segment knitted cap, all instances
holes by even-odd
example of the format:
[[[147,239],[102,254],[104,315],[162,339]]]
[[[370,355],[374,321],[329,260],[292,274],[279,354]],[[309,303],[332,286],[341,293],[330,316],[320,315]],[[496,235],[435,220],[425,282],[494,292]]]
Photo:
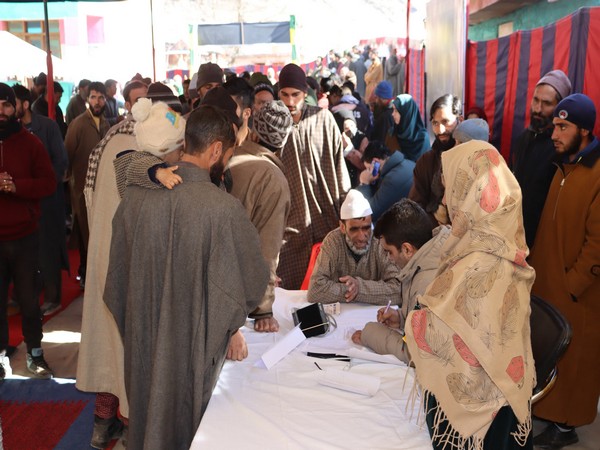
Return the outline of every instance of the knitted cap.
[[[209,90],[201,101],[201,105],[208,105],[215,106],[221,109],[223,112],[230,120],[234,124],[239,128],[242,124],[237,112],[238,106],[226,89],[221,86]]]
[[[292,88],[307,92],[308,88],[306,80],[306,75],[303,69],[296,64],[290,63],[283,67],[280,73],[279,78],[279,89],[288,88]]]
[[[590,98],[584,94],[576,93],[565,98],[559,102],[554,111],[554,116],[572,123],[583,129],[589,130],[593,130],[596,119],[596,109],[594,104]]]
[[[341,207],[340,218],[344,220],[367,217],[373,214],[372,210],[368,201],[360,191],[353,189],[351,189],[348,193]]]
[[[253,131],[259,136],[260,140],[277,149],[280,149],[284,147],[293,125],[293,120],[289,110],[282,101],[273,101],[264,105],[258,113],[254,115],[253,122]]]
[[[542,84],[547,84],[554,88],[560,97],[562,99],[568,96],[571,92],[571,83],[569,79],[563,71],[559,70],[554,70],[549,72],[540,79],[536,85],[536,87]]]
[[[485,120],[478,118],[474,119],[467,119],[458,124],[453,133],[453,137],[454,139],[463,143],[473,140],[489,141],[489,128],[488,124]]]
[[[183,145],[185,128],[186,122],[181,115],[169,108],[166,103],[162,102],[152,103],[152,100],[145,98],[140,98],[132,108],[132,114],[136,122],[134,129],[139,150],[148,152],[158,157],[162,157]]]
[[[260,83],[256,85],[254,89],[254,93],[255,95],[260,92],[262,91],[266,91],[270,92],[273,97],[275,97],[274,91],[271,85],[264,83]]]
[[[210,62],[201,65],[198,71],[198,76],[196,85],[198,89],[209,83],[216,83],[223,84],[223,79],[224,73],[220,66],[216,64]]]
[[[389,99],[393,98],[393,87],[392,85],[389,81],[386,80],[379,82],[376,87],[374,93],[377,97],[379,97],[383,99]]]
[[[0,100],[3,100],[8,102],[9,103],[14,107],[16,107],[16,97],[14,92],[12,88],[6,84],[2,83],[0,83]]]

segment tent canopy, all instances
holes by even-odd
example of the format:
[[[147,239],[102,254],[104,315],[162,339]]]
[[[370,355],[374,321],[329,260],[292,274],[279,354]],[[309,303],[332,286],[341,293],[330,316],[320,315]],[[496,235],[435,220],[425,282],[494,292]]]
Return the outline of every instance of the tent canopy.
[[[34,46],[6,31],[0,31],[0,48],[2,48],[3,58],[5,62],[0,67],[0,79],[8,79],[14,77],[20,78],[24,76],[34,76],[45,70],[46,66],[46,52]],[[54,75],[61,78],[67,75],[64,72],[64,65],[61,59],[52,56]]]

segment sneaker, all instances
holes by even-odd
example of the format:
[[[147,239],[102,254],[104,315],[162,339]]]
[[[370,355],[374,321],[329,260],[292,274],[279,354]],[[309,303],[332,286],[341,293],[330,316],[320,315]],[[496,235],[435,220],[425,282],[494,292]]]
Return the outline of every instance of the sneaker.
[[[6,351],[3,350],[0,354],[0,381],[4,380],[7,376],[8,377],[12,375],[12,370],[10,365],[10,361],[7,355],[6,356]]]
[[[122,437],[124,425],[122,421],[115,416],[111,418],[104,419],[94,416],[94,425],[92,438],[90,443],[91,447],[98,449],[106,449],[112,440]]]
[[[53,373],[44,358],[43,354],[39,356],[33,356],[28,352],[26,356],[26,366],[29,371],[37,378],[44,379],[48,379],[52,377]]]
[[[62,306],[61,305],[60,303],[56,303],[46,302],[44,303],[43,303],[40,309],[43,315],[44,316],[48,316],[60,310]]]

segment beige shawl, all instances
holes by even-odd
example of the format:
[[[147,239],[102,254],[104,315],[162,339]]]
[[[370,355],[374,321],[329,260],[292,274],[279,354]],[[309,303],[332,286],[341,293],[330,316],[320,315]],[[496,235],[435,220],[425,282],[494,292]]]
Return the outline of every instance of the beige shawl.
[[[407,318],[407,343],[416,368],[417,380],[425,392],[424,399],[430,393],[434,394],[439,405],[436,411],[428,411],[435,416],[433,439],[447,443],[449,448],[482,448],[485,435],[499,409],[508,403],[519,421],[518,432],[512,434],[522,446],[531,428],[529,400],[533,389],[535,374],[530,341],[530,290],[535,276],[534,271],[525,261],[528,251],[525,241],[521,208],[521,192],[518,184],[502,157],[490,143],[472,140],[442,154],[442,165],[446,188],[445,197],[453,230],[442,250],[439,273],[420,300],[423,309],[414,311]],[[451,426],[445,432],[437,427],[446,418]]]

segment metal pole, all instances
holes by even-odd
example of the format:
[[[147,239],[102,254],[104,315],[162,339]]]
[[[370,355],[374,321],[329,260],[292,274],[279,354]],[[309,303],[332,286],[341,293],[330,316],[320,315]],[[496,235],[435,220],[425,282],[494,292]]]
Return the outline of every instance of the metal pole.
[[[406,21],[407,19],[406,31],[407,29],[406,47],[405,66],[406,70],[405,83],[406,85],[405,92],[409,94],[410,82],[410,10],[411,0],[407,0]]]
[[[43,4],[44,6],[44,27],[47,56],[47,80],[46,93],[48,108],[48,118],[55,120],[56,118],[56,112],[54,102],[54,87],[53,72],[51,50],[50,46],[49,25],[48,11],[47,0],[44,0]]]
[[[152,50],[152,54],[153,74],[153,81],[156,81],[156,58],[155,41],[153,19],[153,0],[149,0],[150,2],[151,24],[151,30]]]

